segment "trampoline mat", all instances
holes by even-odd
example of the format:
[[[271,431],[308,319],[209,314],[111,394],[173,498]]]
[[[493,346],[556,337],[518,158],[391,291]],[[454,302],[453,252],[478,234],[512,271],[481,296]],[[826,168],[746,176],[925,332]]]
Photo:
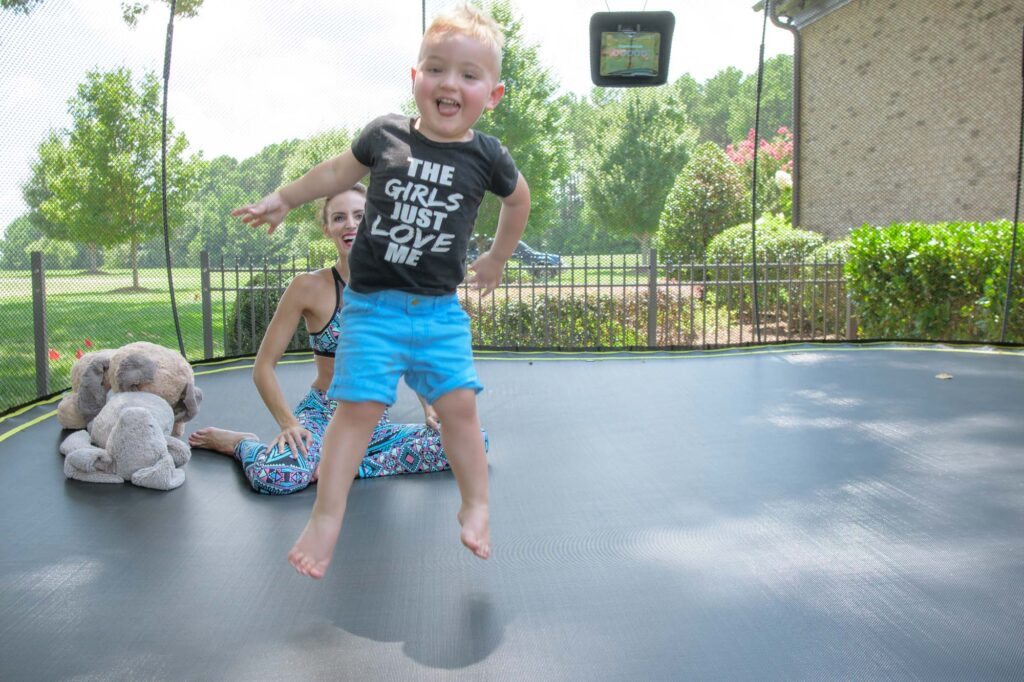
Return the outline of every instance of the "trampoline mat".
[[[801,346],[716,354],[494,357],[479,360],[481,419],[490,436],[493,559],[474,559],[458,542],[456,486],[450,472],[355,481],[333,565],[319,583],[295,574],[284,558],[308,517],[315,490],[274,498],[253,493],[232,458],[196,449],[183,488],[169,492],[69,481],[62,475],[59,426],[52,417],[10,436],[0,446],[4,540],[0,565],[0,679],[446,679],[611,680],[869,678],[1020,679],[1024,671],[1024,359],[1020,354],[929,347]],[[187,431],[211,424],[273,436],[272,421],[251,385],[249,370],[236,367],[196,367],[206,400]],[[279,367],[283,389],[292,401],[305,392],[313,367],[300,362]],[[404,385],[393,419],[417,421],[422,413]]]

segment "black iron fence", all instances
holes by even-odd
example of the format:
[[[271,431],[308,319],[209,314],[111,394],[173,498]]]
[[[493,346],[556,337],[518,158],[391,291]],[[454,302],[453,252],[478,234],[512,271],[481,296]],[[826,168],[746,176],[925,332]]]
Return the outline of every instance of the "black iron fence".
[[[466,285],[457,293],[473,321],[474,346],[479,349],[534,350],[622,350],[711,348],[765,342],[855,339],[856,327],[846,294],[842,262],[763,263],[758,265],[756,311],[754,296],[754,271],[751,263],[677,263],[652,251],[644,254],[563,256],[558,264],[534,264],[512,261],[507,266],[503,285],[488,298]],[[175,348],[178,344],[172,327],[163,323],[170,317],[169,302],[145,298],[136,304],[126,302],[125,293],[107,299],[92,292],[76,306],[74,285],[85,278],[61,276],[59,294],[47,293],[48,278],[41,253],[32,254],[31,286],[4,296],[5,316],[32,321],[32,333],[14,333],[4,338],[1,412],[68,387],[74,356],[95,348],[115,347],[139,338]],[[184,268],[175,278],[179,315],[188,358],[193,361],[255,353],[284,289],[295,275],[324,265],[301,259],[274,262],[213,259],[203,251],[199,271]],[[294,334],[289,349],[298,350],[309,347],[305,328]],[[75,338],[76,351],[61,345]],[[48,305],[59,311],[48,319]]]

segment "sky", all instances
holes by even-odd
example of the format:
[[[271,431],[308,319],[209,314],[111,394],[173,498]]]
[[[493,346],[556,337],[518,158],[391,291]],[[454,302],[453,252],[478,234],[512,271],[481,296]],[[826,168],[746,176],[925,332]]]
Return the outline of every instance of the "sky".
[[[177,128],[188,136],[191,151],[201,151],[206,159],[224,154],[246,159],[271,142],[303,137],[338,126],[358,127],[379,114],[398,110],[410,92],[410,68],[415,60],[421,28],[421,0],[385,0],[375,3],[330,0],[205,0],[197,17],[175,21],[168,107]],[[66,105],[87,71],[127,66],[138,76],[143,70],[162,71],[167,6],[155,1],[133,30],[121,19],[120,0],[45,0],[29,16],[0,11],[0,232],[26,209],[19,189],[28,177],[40,143],[50,130],[65,129],[70,123]],[[730,65],[749,73],[756,71],[763,15],[753,12],[754,0],[664,0],[656,4],[609,0],[512,0],[527,39],[537,45],[541,60],[566,91],[586,95],[591,90],[588,27],[592,13],[610,11],[669,10],[676,19],[669,74],[670,82],[687,72],[701,82]],[[792,51],[792,35],[768,22],[765,58]],[[450,0],[427,0],[428,18],[450,4]]]

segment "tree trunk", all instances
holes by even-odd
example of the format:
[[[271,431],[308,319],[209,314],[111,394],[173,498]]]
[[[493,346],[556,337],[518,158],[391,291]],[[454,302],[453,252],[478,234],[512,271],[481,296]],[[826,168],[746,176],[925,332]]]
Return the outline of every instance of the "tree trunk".
[[[137,291],[140,287],[139,281],[138,260],[138,238],[133,234],[131,238],[130,247],[131,263],[133,282],[132,287]]]
[[[92,274],[99,274],[98,251],[96,244],[87,244],[86,246],[90,264],[89,271]]]

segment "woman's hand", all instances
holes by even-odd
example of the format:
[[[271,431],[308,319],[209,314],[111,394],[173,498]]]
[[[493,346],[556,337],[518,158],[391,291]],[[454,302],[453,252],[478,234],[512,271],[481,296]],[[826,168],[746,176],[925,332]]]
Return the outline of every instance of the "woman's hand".
[[[425,425],[434,430],[439,432],[440,426],[440,421],[438,416],[433,407],[425,403],[423,404],[424,414],[424,421]]]
[[[283,221],[291,208],[284,200],[279,192],[276,191],[257,202],[234,210],[231,215],[237,217],[241,216],[242,221],[254,229],[266,223],[268,234],[272,234]]]
[[[312,443],[313,436],[310,431],[299,425],[295,425],[286,428],[275,438],[272,444],[279,452],[283,451],[285,447],[289,448],[293,454],[300,453],[304,456],[308,454],[308,448]]]

